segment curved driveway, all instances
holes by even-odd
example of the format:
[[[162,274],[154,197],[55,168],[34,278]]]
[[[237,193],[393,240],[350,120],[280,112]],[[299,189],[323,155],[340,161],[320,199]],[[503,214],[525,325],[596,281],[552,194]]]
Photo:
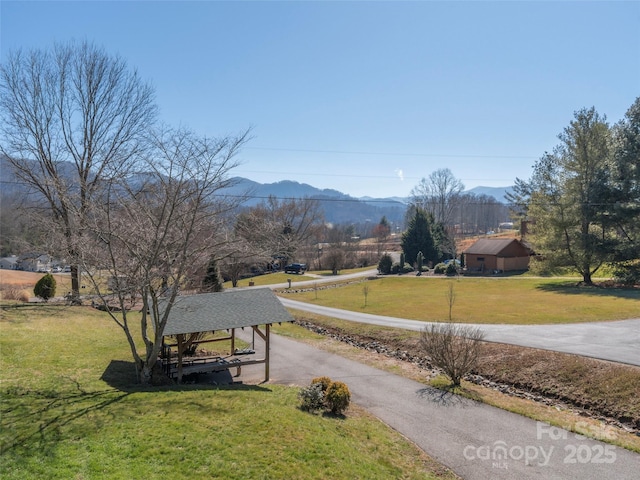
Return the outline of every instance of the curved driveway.
[[[509,325],[493,324],[471,325],[481,329],[485,334],[485,340],[490,341],[544,349],[586,356],[640,366],[640,319],[618,321],[551,325]],[[315,305],[279,297],[285,307],[356,322],[420,331],[430,323],[413,320],[368,314]]]
[[[637,479],[640,468],[640,456],[624,449],[593,440],[493,407],[439,391],[419,383],[312,347],[277,335],[271,335],[270,382],[283,384],[308,385],[313,377],[325,376],[345,382],[351,391],[353,401],[411,440],[428,454],[451,468],[464,479],[473,480],[496,479],[582,479],[607,480]],[[262,365],[242,368],[242,381],[259,383],[263,375]],[[603,434],[613,435],[603,426]]]
[[[640,318],[630,320],[551,325],[516,325],[490,324],[472,325],[483,330],[487,341],[537,348],[585,356],[622,363],[640,366]],[[351,321],[419,331],[430,323],[393,317],[374,315],[321,306],[280,297],[281,301],[286,307]],[[333,277],[319,276],[314,280],[293,283],[293,288],[308,287],[318,284],[378,275],[376,268],[365,271]],[[287,283],[268,286],[273,289],[289,287]],[[637,310],[640,316],[640,304]]]

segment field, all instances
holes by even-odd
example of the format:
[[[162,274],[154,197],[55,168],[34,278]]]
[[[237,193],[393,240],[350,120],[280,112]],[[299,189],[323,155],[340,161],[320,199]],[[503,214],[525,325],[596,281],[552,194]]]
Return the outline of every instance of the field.
[[[2,295],[0,298],[6,298],[9,291],[14,295],[22,293],[24,297],[29,298],[34,297],[33,288],[38,280],[44,275],[43,273],[9,270],[0,270],[0,292]],[[70,274],[59,273],[61,274],[53,274],[56,281],[56,296],[64,296],[71,288]]]
[[[239,479],[254,478],[412,478],[455,478],[450,472],[430,459],[409,442],[356,406],[351,406],[344,418],[309,414],[298,409],[297,388],[274,385],[216,387],[212,385],[188,385],[150,389],[135,385],[131,356],[123,334],[103,313],[88,307],[71,307],[41,304],[27,305],[5,303],[0,311],[0,368],[2,372],[0,434],[0,477],[4,479],[62,479],[77,478],[144,479],[167,478],[180,479],[203,478]]]
[[[452,311],[452,319],[457,322],[471,323],[534,324],[573,323],[634,318],[640,317],[640,289],[621,289],[577,286],[575,280],[523,277],[489,278],[462,277],[458,278],[400,276],[389,276],[363,282],[354,282],[335,288],[309,288],[302,290],[282,290],[278,293],[291,299],[337,308],[380,315],[397,316],[408,319],[428,321],[442,321],[449,318],[449,288],[452,287],[454,296]],[[367,290],[366,305],[364,291],[366,285]]]

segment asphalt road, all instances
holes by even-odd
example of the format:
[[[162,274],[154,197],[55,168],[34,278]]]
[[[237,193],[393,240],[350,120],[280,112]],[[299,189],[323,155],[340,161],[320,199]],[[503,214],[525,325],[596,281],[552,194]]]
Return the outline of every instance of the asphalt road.
[[[481,329],[485,334],[485,340],[495,342],[552,350],[640,366],[640,318],[620,321],[551,325],[472,325]],[[419,331],[430,323],[400,318],[374,315],[320,306],[279,297],[285,307],[352,321]]]
[[[345,382],[352,393],[352,401],[363,407],[412,441],[434,458],[451,468],[464,479],[476,480],[485,479],[637,479],[640,471],[640,455],[597,441],[580,437],[565,430],[549,426],[515,414],[427,387],[417,382],[352,361],[273,334],[271,341],[271,383],[308,385],[313,377],[326,376]],[[265,372],[262,366],[243,367],[241,379],[248,383],[259,382]],[[602,433],[606,435],[614,434],[603,427]]]

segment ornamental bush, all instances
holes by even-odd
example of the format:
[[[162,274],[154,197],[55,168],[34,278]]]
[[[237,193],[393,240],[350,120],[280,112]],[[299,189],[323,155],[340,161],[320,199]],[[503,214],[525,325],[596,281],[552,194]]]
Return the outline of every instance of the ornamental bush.
[[[298,395],[300,402],[300,408],[305,411],[314,412],[323,409],[333,414],[338,415],[343,413],[349,405],[351,396],[348,388],[346,384],[342,382],[334,382],[329,377],[323,376],[314,378],[309,386],[302,388]]]
[[[350,402],[350,392],[346,384],[342,382],[337,381],[331,383],[328,387],[325,393],[325,403],[326,407],[331,413],[336,415],[341,414],[346,410]]]
[[[42,299],[46,302],[51,298],[55,296],[56,288],[56,280],[49,272],[37,282],[34,288],[34,294],[38,297]]]
[[[326,376],[321,376],[323,377],[317,377],[313,379],[312,378],[311,385],[320,384],[321,386],[322,392],[326,392],[327,389],[332,382],[330,378]]]
[[[459,272],[457,272],[457,268],[455,262],[456,261],[450,261],[446,266],[446,271],[445,271],[447,275],[455,275]]]
[[[303,388],[299,392],[298,396],[301,402],[300,407],[303,410],[313,412],[324,408],[324,393],[321,383],[315,383]]]
[[[434,270],[434,274],[443,274],[445,273],[447,269],[447,265],[446,265],[443,263],[439,263],[435,265]]]
[[[384,254],[380,259],[378,265],[378,272],[383,275],[387,275],[391,273],[393,262],[392,258],[389,254]]]

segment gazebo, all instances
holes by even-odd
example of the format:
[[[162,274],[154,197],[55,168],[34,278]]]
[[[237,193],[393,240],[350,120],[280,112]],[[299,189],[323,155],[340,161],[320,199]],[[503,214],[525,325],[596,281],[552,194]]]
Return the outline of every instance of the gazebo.
[[[237,368],[237,376],[241,371],[241,367],[246,365],[265,364],[265,382],[269,379],[270,328],[273,323],[292,322],[293,319],[274,293],[267,288],[233,290],[214,293],[178,296],[173,303],[163,334],[163,344],[160,359],[160,364],[167,375],[181,382],[182,376],[195,373],[207,373]],[[254,334],[264,341],[264,358],[253,358],[254,350],[250,349],[239,350],[235,348],[236,329],[252,328]],[[231,346],[229,356],[185,356],[187,349],[200,344],[230,340]],[[226,336],[202,340],[202,333],[226,331]],[[160,303],[160,316],[166,311],[167,303]]]

